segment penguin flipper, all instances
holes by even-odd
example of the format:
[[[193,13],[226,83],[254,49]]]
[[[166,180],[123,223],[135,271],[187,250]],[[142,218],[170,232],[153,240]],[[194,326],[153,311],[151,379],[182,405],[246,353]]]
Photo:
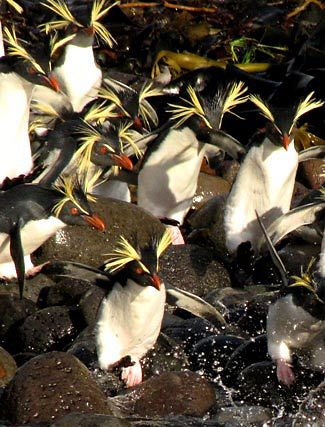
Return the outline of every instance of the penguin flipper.
[[[244,146],[236,139],[227,133],[223,131],[219,130],[209,129],[208,131],[203,133],[201,137],[200,134],[197,135],[198,139],[207,144],[219,147],[232,157],[233,159],[238,160],[245,154],[246,154],[246,150]]]
[[[55,280],[65,277],[76,279],[89,282],[96,285],[107,289],[107,285],[111,283],[110,277],[104,272],[96,268],[80,263],[69,261],[62,261],[59,260],[55,261],[51,261],[45,264],[41,269],[40,273],[44,274]]]
[[[317,218],[317,214],[322,211],[325,207],[325,202],[322,200],[315,202],[311,203],[301,206],[295,208],[282,215],[274,221],[267,229],[267,233],[271,240],[273,245],[276,245],[284,236],[302,226],[310,224],[314,222]],[[267,243],[264,236],[262,236],[257,245],[257,251],[263,250],[263,246]]]
[[[280,274],[284,286],[288,286],[287,272],[281,259],[276,251],[274,246],[270,238],[268,233],[265,228],[257,212],[256,213],[257,219],[259,224],[261,228],[271,257],[274,264],[277,268]]]
[[[324,145],[320,145],[318,146],[313,146],[303,150],[298,153],[298,163],[303,162],[312,159],[324,159],[325,157],[325,147]]]
[[[15,265],[16,272],[19,286],[20,299],[22,299],[24,290],[25,280],[25,268],[24,253],[21,238],[21,220],[18,220],[17,224],[13,228],[10,233],[10,253],[12,258]]]
[[[166,300],[168,304],[173,305],[190,312],[196,316],[200,317],[209,321],[213,324],[220,327],[220,325],[226,325],[226,322],[223,316],[210,304],[194,294],[180,289],[173,286],[165,283],[166,289]]]

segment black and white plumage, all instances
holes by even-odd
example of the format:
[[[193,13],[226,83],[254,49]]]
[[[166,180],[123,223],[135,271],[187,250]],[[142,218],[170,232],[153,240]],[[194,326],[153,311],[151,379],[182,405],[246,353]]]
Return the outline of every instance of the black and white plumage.
[[[172,117],[168,123],[157,131],[157,138],[149,144],[138,175],[138,205],[160,218],[167,218],[182,224],[186,214],[190,208],[197,185],[197,181],[205,151],[206,143],[222,149],[229,153],[232,157],[237,158],[244,154],[245,150],[237,140],[220,130],[223,116],[235,106],[246,101],[245,89],[241,83],[230,82],[223,76],[219,83],[215,83],[213,95],[208,95],[209,91],[197,92],[192,86],[188,86],[178,104],[171,103],[169,107]],[[182,243],[182,238],[176,239],[176,243]]]
[[[315,259],[311,260],[305,272],[301,271],[301,277],[291,276],[293,283],[289,284],[288,274],[270,239],[260,219],[258,218],[272,258],[279,271],[283,282],[283,286],[276,300],[272,302],[269,308],[267,318],[267,330],[268,352],[272,359],[276,364],[278,381],[289,386],[296,380],[292,364],[293,360],[293,354],[304,356],[310,368],[325,372],[325,259],[324,255],[325,245],[325,240],[323,236],[322,249],[315,268]],[[298,227],[301,215],[299,211],[298,220]]]
[[[59,82],[62,92],[66,95],[72,106],[74,111],[80,112],[84,106],[96,97],[102,81],[102,72],[95,59],[93,49],[96,34],[111,47],[115,41],[108,31],[99,21],[116,3],[107,6],[107,0],[95,0],[91,5],[87,4],[82,5],[78,8],[70,9],[64,0],[45,0],[41,4],[53,12],[60,18],[41,25],[47,32],[65,29],[66,31],[65,35],[58,37],[58,33],[56,33],[52,49],[52,54],[60,48],[63,47],[62,53],[59,57],[53,69],[53,75]],[[35,99],[43,101],[48,98],[48,94],[40,91],[35,95]],[[64,101],[60,98],[50,100],[50,103],[60,107]]]
[[[67,225],[91,225],[102,231],[106,227],[97,214],[93,214],[83,189],[78,183],[74,183],[72,179],[66,179],[55,187],[50,189],[37,184],[22,184],[0,193],[0,277],[5,278],[18,278],[21,297],[23,293],[25,272],[33,267],[29,255],[45,242],[48,238]]]
[[[13,178],[23,174],[28,174],[31,170],[33,165],[29,135],[29,127],[30,103],[35,85],[44,85],[56,91],[59,89],[56,79],[48,77],[49,69],[49,63],[41,65],[29,51],[30,46],[24,47],[18,40],[14,29],[4,28],[4,34],[7,47],[7,55],[1,58],[0,63],[0,117],[1,139],[0,150],[1,154],[0,177],[0,184],[6,177]],[[43,59],[46,57],[43,52]]]
[[[288,105],[282,97],[275,93],[269,103],[264,102],[257,96],[250,96],[251,100],[261,111],[268,121],[265,130],[265,134],[260,134],[258,142],[252,145],[244,159],[226,203],[224,226],[226,235],[226,245],[230,253],[235,253],[241,243],[249,241],[254,251],[262,233],[256,218],[256,212],[262,218],[266,228],[277,218],[288,211],[290,207],[298,162],[298,154],[293,143],[295,124],[300,117],[311,110],[322,106],[323,102],[315,100],[313,91],[300,100]],[[285,87],[280,86],[278,90],[281,94]]]
[[[137,248],[133,247],[123,236],[119,244],[106,263],[106,269],[111,272],[115,272],[113,285],[101,305],[98,316],[96,334],[98,359],[100,367],[104,369],[109,369],[127,356],[131,357],[131,366],[123,368],[122,377],[130,387],[142,381],[142,372],[140,360],[155,343],[159,334],[164,311],[165,297],[165,287],[158,277],[158,267],[159,257],[163,251],[171,242],[169,234],[167,230],[159,239],[152,239],[148,246]]]

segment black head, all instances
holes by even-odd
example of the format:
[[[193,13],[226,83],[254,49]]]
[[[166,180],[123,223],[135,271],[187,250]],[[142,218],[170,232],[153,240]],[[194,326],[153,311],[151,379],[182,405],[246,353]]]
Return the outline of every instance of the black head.
[[[121,281],[126,282],[129,278],[131,279],[141,286],[152,286],[159,290],[160,290],[160,280],[158,275],[159,267],[159,258],[163,251],[168,247],[171,242],[170,232],[167,229],[164,234],[158,237],[152,237],[146,245],[140,246],[131,244],[128,240],[123,237],[121,237],[115,250],[110,254],[110,258],[105,262],[105,269],[112,273],[117,272]]]
[[[89,202],[90,197],[86,195],[85,184],[81,184],[74,178],[61,178],[55,186],[55,190],[57,191],[57,201],[53,209],[53,213],[63,222],[68,225],[83,225],[88,224],[94,227],[100,231],[105,231],[105,226],[102,220],[97,214],[92,212]]]
[[[44,0],[41,4],[55,13],[53,20],[41,25],[41,28],[47,32],[54,30],[64,29],[68,37],[65,42],[73,41],[73,35],[77,36],[80,35],[84,42],[88,43],[89,39],[92,43],[95,35],[96,35],[111,47],[115,41],[104,25],[103,25],[98,21],[107,14],[112,7],[116,5],[116,3],[109,4],[108,0],[95,0],[92,2],[87,2],[69,7],[64,0]]]
[[[43,45],[40,43],[36,45],[25,42],[18,39],[14,27],[10,29],[6,27],[3,29],[6,46],[7,46],[7,55],[4,60],[11,69],[13,71],[29,82],[40,85],[46,86],[58,92],[59,90],[59,85],[55,78],[49,76],[51,69],[49,51],[43,48]]]

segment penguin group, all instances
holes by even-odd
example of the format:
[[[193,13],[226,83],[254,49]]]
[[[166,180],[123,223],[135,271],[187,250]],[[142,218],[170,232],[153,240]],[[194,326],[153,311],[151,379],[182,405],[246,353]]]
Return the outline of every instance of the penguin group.
[[[25,277],[47,269],[31,265],[30,254],[65,225],[89,225],[102,232],[106,226],[90,204],[97,197],[114,197],[136,203],[159,219],[166,227],[166,232],[158,236],[151,236],[146,245],[139,246],[136,238],[131,243],[123,235],[101,269],[71,264],[65,267],[65,274],[84,276],[88,273],[94,283],[107,290],[97,317],[96,336],[99,367],[108,369],[121,364],[123,378],[129,387],[142,381],[141,359],[157,340],[161,326],[166,296],[165,284],[159,274],[159,258],[169,244],[186,244],[182,229],[191,208],[203,160],[217,154],[240,162],[240,168],[225,203],[224,224],[226,256],[234,261],[246,251],[247,259],[264,257],[266,246],[275,245],[291,230],[317,222],[324,209],[324,197],[291,211],[294,186],[299,162],[324,157],[324,151],[320,146],[298,152],[294,140],[297,127],[305,121],[318,130],[324,131],[325,93],[320,90],[323,70],[301,70],[291,65],[281,77],[269,75],[255,76],[230,66],[224,69],[216,66],[202,67],[164,83],[146,78],[135,86],[114,78],[96,62],[95,42],[111,48],[117,44],[107,24],[110,14],[119,10],[118,3],[105,0],[78,3],[66,0],[43,0],[39,6],[48,20],[40,23],[35,31],[42,43],[26,39],[14,25],[3,24],[4,55],[0,59],[0,120],[2,133],[0,145],[0,276],[5,279],[17,278],[21,297],[23,296]],[[294,380],[290,354],[297,349],[307,349],[311,354],[311,364],[316,369],[325,370],[325,240],[322,234],[322,243],[318,262],[309,265],[308,271],[291,283],[286,279],[280,296],[269,308],[267,329],[269,354],[276,363],[278,380],[289,386]],[[136,182],[136,196],[133,200],[127,182]],[[323,121],[314,125],[314,111],[321,111]]]

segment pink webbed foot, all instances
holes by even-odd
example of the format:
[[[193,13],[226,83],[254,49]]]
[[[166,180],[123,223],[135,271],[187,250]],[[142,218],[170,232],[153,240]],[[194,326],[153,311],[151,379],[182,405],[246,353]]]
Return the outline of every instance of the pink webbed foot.
[[[185,242],[182,234],[178,226],[174,226],[170,225],[172,226],[168,226],[169,231],[170,231],[172,242],[173,245],[180,245],[185,244]]]
[[[277,375],[278,381],[284,384],[289,387],[295,380],[295,376],[292,367],[289,363],[282,359],[278,359],[276,362],[277,366]]]
[[[142,369],[139,360],[134,361],[133,359],[134,364],[125,368],[122,369],[122,378],[125,382],[127,387],[131,387],[138,384],[142,382]]]
[[[49,263],[49,261],[48,261],[36,266],[31,267],[33,268],[29,268],[25,275],[27,276],[25,277],[29,279],[35,277],[41,270],[43,266]]]

